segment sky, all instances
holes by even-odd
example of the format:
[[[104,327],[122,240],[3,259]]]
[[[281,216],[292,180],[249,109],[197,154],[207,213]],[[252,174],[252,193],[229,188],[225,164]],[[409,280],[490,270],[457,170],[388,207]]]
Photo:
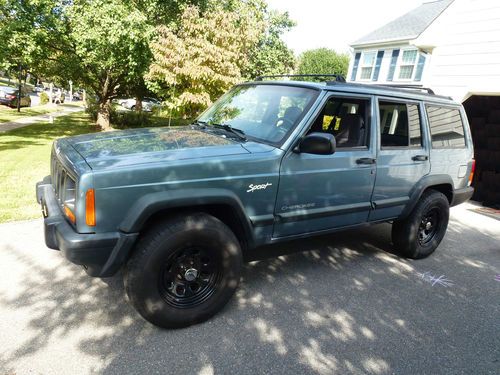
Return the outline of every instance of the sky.
[[[305,50],[322,47],[330,48],[340,52],[348,52],[350,43],[409,11],[428,1],[420,0],[297,0],[267,0],[270,8],[282,11],[288,11],[290,16],[297,24],[292,30],[284,35],[284,39],[288,45],[295,53],[299,54]]]

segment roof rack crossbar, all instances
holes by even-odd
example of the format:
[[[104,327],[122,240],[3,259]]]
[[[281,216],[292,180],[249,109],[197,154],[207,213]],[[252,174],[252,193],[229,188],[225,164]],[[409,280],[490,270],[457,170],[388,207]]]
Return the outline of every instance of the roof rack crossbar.
[[[377,86],[389,87],[396,88],[408,89],[426,91],[428,94],[435,95],[435,93],[431,88],[418,86],[416,85],[394,84],[378,84]]]
[[[324,78],[331,78],[331,77],[335,78],[335,82],[345,82],[345,78],[342,75],[338,74],[281,74],[279,75],[265,75],[256,77],[255,81],[263,81],[264,79],[275,78],[305,77]]]

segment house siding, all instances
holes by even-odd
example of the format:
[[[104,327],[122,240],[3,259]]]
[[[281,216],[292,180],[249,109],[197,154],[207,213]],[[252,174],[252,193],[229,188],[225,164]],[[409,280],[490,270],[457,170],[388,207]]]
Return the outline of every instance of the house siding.
[[[381,50],[385,51],[377,81],[359,80],[359,70],[355,82],[387,84],[412,84],[431,87],[436,93],[453,97],[457,101],[463,101],[473,94],[486,94],[500,95],[500,0],[455,0],[417,39],[395,42],[391,44],[376,44],[354,48],[352,56],[358,52]],[[412,46],[426,53],[425,63],[422,69],[422,76],[420,80],[399,80],[397,67],[392,81],[387,79],[391,63],[392,51],[397,48],[402,50]],[[347,76],[351,82],[352,63]]]
[[[500,2],[496,0],[456,0],[439,19],[415,41],[415,45],[436,45],[432,52],[432,66],[423,82],[434,89],[437,93],[451,96],[456,100],[461,102],[473,94],[500,94]]]

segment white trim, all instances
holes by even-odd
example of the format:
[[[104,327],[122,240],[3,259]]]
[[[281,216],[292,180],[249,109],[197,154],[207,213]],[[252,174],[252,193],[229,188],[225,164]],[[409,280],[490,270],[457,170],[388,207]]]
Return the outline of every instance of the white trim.
[[[354,49],[365,48],[379,48],[387,47],[393,45],[399,45],[403,43],[403,42],[407,42],[409,43],[413,40],[415,40],[418,36],[419,35],[415,35],[411,36],[407,36],[402,38],[396,39],[381,39],[359,44],[353,44],[349,45]]]
[[[359,73],[357,75],[356,80],[359,81],[371,81],[373,76],[376,64],[378,50],[363,50],[362,52],[361,50],[361,55],[359,64],[358,69]],[[372,65],[364,65],[364,60],[365,54],[369,54],[373,52],[374,56]],[[362,78],[362,74],[363,68],[369,68],[371,67],[371,71],[370,76],[369,78]]]
[[[395,75],[394,73],[393,81],[406,82],[413,82],[415,78],[418,63],[420,55],[419,49],[412,46],[400,48],[400,52],[396,64]],[[403,56],[405,51],[416,51],[416,55],[415,60],[413,64],[403,63]],[[413,66],[412,74],[410,78],[400,78],[401,66]]]

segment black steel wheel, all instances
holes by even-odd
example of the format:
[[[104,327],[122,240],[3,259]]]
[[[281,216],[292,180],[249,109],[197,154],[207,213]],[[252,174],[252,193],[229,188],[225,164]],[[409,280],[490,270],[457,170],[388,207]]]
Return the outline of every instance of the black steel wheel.
[[[392,228],[392,238],[395,249],[403,255],[407,257],[416,259],[423,258],[429,255],[438,247],[446,232],[449,218],[449,202],[446,196],[442,192],[430,189],[425,191],[410,214],[404,219],[394,221]]]
[[[125,290],[132,305],[148,321],[161,327],[170,328],[180,328],[207,320],[224,307],[234,293],[239,283],[242,264],[242,256],[239,242],[231,230],[217,218],[203,213],[198,213],[179,216],[157,224],[142,236],[137,245],[125,268],[124,277]]]
[[[440,211],[437,207],[433,207],[427,211],[423,216],[420,223],[418,237],[420,245],[425,245],[432,241],[439,229],[440,219]]]
[[[213,249],[192,247],[190,248],[182,248],[174,253],[163,266],[159,276],[159,286],[160,294],[167,303],[176,308],[191,308],[200,305],[214,294],[220,282],[222,275],[220,259]]]

